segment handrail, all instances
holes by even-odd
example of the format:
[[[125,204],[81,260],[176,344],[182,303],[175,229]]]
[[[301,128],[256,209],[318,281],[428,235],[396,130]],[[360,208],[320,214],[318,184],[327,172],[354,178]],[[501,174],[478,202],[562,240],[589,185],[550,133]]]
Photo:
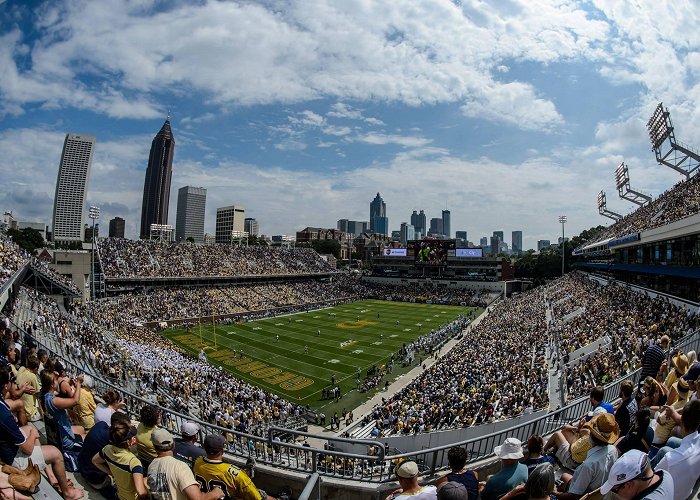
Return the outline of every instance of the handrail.
[[[299,496],[297,500],[311,500],[313,493],[314,489],[318,488],[316,495],[312,498],[321,499],[320,493],[321,477],[318,472],[314,472],[309,478],[303,490]]]

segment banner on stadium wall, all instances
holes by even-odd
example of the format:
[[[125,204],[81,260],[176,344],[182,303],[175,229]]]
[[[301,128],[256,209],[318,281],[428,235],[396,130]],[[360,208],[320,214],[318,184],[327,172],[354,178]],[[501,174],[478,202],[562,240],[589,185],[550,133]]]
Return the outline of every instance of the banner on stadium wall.
[[[384,248],[383,251],[383,256],[396,257],[406,257],[407,255],[407,249],[405,248]]]
[[[455,252],[455,257],[483,257],[483,249],[479,248],[457,248]]]

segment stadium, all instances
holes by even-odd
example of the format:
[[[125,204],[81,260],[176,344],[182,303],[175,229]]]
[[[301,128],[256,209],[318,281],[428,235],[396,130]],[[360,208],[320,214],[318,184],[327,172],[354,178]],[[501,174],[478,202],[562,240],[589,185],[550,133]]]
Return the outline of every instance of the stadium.
[[[539,435],[548,449],[597,403],[629,404],[628,387],[643,387],[638,403],[665,412],[664,405],[678,409],[697,396],[700,341],[700,183],[697,171],[700,155],[676,140],[669,111],[660,104],[647,124],[656,161],[679,171],[685,178],[656,199],[642,200],[637,210],[623,217],[607,210],[604,192],[598,195],[599,213],[615,221],[573,251],[574,270],[535,288],[513,280],[512,268],[502,260],[455,248],[454,241],[417,240],[393,255],[375,255],[371,272],[364,275],[335,270],[315,251],[305,248],[207,245],[149,240],[99,239],[95,251],[94,300],[82,303],[77,285],[3,236],[0,242],[2,270],[3,356],[17,376],[30,369],[33,357],[71,379],[79,379],[98,403],[75,406],[69,422],[84,429],[95,425],[98,407],[112,414],[118,408],[140,427],[163,428],[207,448],[206,436],[219,435],[226,460],[244,469],[255,459],[254,485],[277,498],[380,499],[396,488],[397,464],[415,462],[420,484],[432,484],[454,469],[450,460],[457,447],[481,479],[498,470],[502,456],[493,453],[515,437],[534,461],[546,451],[529,444]],[[79,454],[70,452],[76,432],[48,413],[42,419],[30,420],[41,440],[77,461],[68,477],[94,499],[103,495],[86,477]],[[59,498],[50,482],[68,488],[56,472],[40,476],[37,497]],[[624,164],[616,172],[621,195],[634,196]],[[674,424],[665,439],[653,432],[655,453],[679,436]],[[557,478],[584,464],[557,461]],[[656,366],[648,353],[654,346],[661,353]],[[596,414],[591,429],[594,434],[603,416]]]

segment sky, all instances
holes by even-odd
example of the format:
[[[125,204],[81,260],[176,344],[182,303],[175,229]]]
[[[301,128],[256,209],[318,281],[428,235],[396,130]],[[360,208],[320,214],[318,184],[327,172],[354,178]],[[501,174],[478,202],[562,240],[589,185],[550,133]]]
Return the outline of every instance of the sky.
[[[678,141],[700,147],[700,10],[694,0],[595,0],[588,2],[531,0],[455,1],[431,0],[179,1],[138,0],[62,1],[0,0],[0,209],[11,210],[18,220],[51,223],[56,179],[63,141],[67,132],[97,136],[86,204],[101,207],[102,235],[115,215],[126,219],[127,237],[138,237],[144,179],[151,142],[169,112],[176,141],[168,222],[175,223],[178,188],[188,185],[207,187],[205,232],[214,233],[216,207],[241,204],[266,235],[291,234],[307,226],[335,227],[338,219],[369,220],[369,203],[379,191],[385,202],[391,230],[410,220],[411,211],[424,209],[429,219],[449,208],[453,231],[466,229],[470,242],[502,229],[510,245],[510,231],[523,230],[524,248],[536,248],[537,239],[556,239],[562,232],[557,216],[567,214],[566,236],[612,221],[597,214],[597,192],[606,191],[608,209],[626,215],[636,206],[617,197],[613,171],[622,160],[629,166],[632,188],[656,197],[682,179],[678,173],[656,163],[644,126],[660,101],[669,109]]]

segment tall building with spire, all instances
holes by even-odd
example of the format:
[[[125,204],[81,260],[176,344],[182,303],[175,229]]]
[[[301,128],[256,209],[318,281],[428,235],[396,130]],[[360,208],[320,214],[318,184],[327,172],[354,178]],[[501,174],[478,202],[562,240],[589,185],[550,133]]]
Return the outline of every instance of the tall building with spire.
[[[54,203],[53,218],[53,241],[60,242],[79,242],[84,240],[84,206],[87,190],[87,186],[96,139],[92,136],[68,133],[65,138],[57,179]]]
[[[388,231],[388,219],[386,216],[386,205],[378,192],[376,196],[370,204],[370,231],[373,233],[379,233],[387,235]]]
[[[171,128],[168,114],[163,126],[153,140],[150,152],[144,187],[142,207],[140,235],[141,238],[149,238],[151,224],[168,224],[168,212],[173,160],[175,143]]]

